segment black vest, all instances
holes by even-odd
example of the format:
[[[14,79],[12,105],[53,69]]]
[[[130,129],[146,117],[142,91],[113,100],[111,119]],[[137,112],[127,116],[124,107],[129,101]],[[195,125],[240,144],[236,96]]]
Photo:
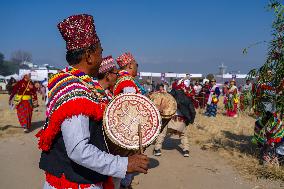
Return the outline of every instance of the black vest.
[[[77,164],[70,159],[67,154],[64,143],[61,131],[55,139],[53,144],[51,148],[48,152],[42,152],[39,164],[39,168],[57,177],[61,177],[63,173],[69,181],[81,184],[93,184],[105,181],[107,180],[108,176],[102,175],[96,172]],[[90,119],[89,123],[90,133],[90,139],[89,143],[95,145],[99,149],[106,152],[106,147],[105,145],[102,127],[102,122],[96,122]]]

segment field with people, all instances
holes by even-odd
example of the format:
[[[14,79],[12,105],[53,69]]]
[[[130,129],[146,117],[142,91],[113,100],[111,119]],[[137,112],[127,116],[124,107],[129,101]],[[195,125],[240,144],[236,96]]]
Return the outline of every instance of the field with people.
[[[218,110],[218,114],[216,118],[208,118],[203,115],[203,110],[197,110],[197,117],[195,123],[187,128],[187,134],[190,144],[190,157],[186,158],[182,156],[181,151],[179,147],[180,143],[176,136],[172,136],[167,138],[162,150],[162,156],[156,157],[152,155],[153,146],[150,146],[145,152],[150,158],[150,168],[147,175],[141,174],[135,177],[132,186],[137,189],[144,188],[225,188],[234,188],[238,189],[251,188],[284,188],[284,172],[283,168],[275,167],[265,167],[259,164],[257,155],[259,151],[251,143],[255,119],[249,116],[244,113],[240,113],[238,118],[229,118],[223,115],[223,108],[220,101],[220,106]],[[0,188],[41,188],[44,181],[44,173],[38,167],[40,152],[37,147],[37,140],[34,136],[43,124],[45,118],[44,111],[45,113],[43,102],[39,102],[40,106],[34,111],[31,132],[27,134],[20,128],[15,111],[9,110],[8,101],[8,95],[0,94],[0,151],[1,149],[0,164],[1,169],[0,176]]]

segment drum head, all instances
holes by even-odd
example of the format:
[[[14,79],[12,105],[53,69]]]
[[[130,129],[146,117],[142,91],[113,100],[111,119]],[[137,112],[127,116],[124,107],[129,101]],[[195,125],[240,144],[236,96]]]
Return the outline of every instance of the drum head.
[[[162,118],[169,119],[176,113],[177,109],[177,103],[173,96],[168,93],[163,93],[155,92],[157,93],[153,93],[150,95],[150,99],[154,102],[154,104],[158,106],[162,104],[166,104],[164,106],[163,112],[161,114]]]
[[[108,105],[105,112],[104,117],[104,129],[107,136],[113,143],[125,149],[132,150],[139,150],[139,142],[138,125],[141,124],[142,140],[142,146],[145,147],[149,146],[156,138],[160,132],[161,126],[161,119],[159,111],[151,100],[144,96],[139,94],[133,94],[130,93],[126,94],[121,94],[115,97]]]

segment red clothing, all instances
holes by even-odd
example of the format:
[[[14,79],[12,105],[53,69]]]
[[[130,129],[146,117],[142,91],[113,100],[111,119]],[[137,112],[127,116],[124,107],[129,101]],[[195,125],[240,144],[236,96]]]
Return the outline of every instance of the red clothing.
[[[172,89],[177,89],[177,81],[176,81],[172,83]]]
[[[201,92],[200,93],[199,104],[201,108],[205,108],[210,94],[210,89],[211,89],[210,85],[204,85],[202,88]]]
[[[34,86],[32,81],[30,81],[30,84],[29,82],[23,79],[19,81],[18,81],[15,86],[14,86],[10,96],[10,101],[16,94],[21,95],[23,95],[24,92],[24,95],[31,95],[33,101],[37,101],[37,99],[36,88]],[[28,82],[29,84],[29,85],[26,91],[25,90],[28,84]]]
[[[196,94],[194,88],[191,86],[190,86],[186,88],[186,93],[185,94],[191,99],[193,103],[195,108],[197,109],[199,107],[199,103],[198,99],[195,98]]]
[[[19,81],[18,81],[15,86],[14,86],[10,96],[10,100],[12,100],[15,95],[27,95],[31,96],[31,100],[28,100],[22,99],[20,103],[16,106],[18,119],[22,127],[28,129],[31,127],[32,116],[33,108],[33,101],[37,101],[37,98],[36,89],[31,81],[30,82],[23,79]]]
[[[22,100],[18,106],[16,107],[17,111],[18,120],[19,120],[21,127],[28,129],[30,129],[31,126],[32,116],[33,109],[31,101],[27,100]]]
[[[64,189],[68,188],[73,189],[86,189],[94,185],[100,186],[102,184],[104,189],[114,189],[113,180],[112,182],[112,177],[109,177],[107,181],[103,183],[91,184],[80,184],[72,182],[66,179],[65,175],[64,174],[59,178],[53,175],[46,172],[46,180],[48,184],[57,189]]]
[[[227,109],[227,113],[226,113],[228,117],[232,117],[237,116],[238,110],[238,104],[234,102],[235,94],[236,96],[238,92],[237,88],[233,89],[229,89],[227,93],[227,100],[230,100],[231,101],[233,105],[233,109]],[[232,97],[229,97],[230,96]]]
[[[124,88],[129,87],[134,88],[136,92],[134,92],[140,94],[141,92],[138,87],[134,80],[134,78],[126,71],[123,70],[119,72],[120,75],[117,81],[117,82],[114,87],[113,91],[113,95],[116,96],[121,93],[123,92]]]

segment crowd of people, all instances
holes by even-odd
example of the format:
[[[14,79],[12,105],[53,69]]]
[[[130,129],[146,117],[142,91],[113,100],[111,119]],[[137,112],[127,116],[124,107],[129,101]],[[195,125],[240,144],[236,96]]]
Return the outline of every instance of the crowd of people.
[[[259,117],[254,139],[260,145],[267,147],[267,140],[270,144],[282,141],[284,131],[282,121],[282,114],[276,114],[275,103],[272,98],[266,97],[279,94],[283,90],[283,86],[275,87],[268,82],[252,84],[249,79],[239,90],[234,80],[224,83],[221,89],[214,79],[202,81],[191,81],[189,75],[181,79],[177,79],[170,84],[166,82],[157,83],[147,80],[143,85],[136,79],[138,68],[138,64],[133,55],[128,52],[121,55],[114,60],[111,55],[102,59],[102,46],[96,33],[93,18],[89,15],[83,14],[69,17],[58,24],[58,28],[63,38],[66,42],[66,59],[69,66],[58,73],[51,76],[47,83],[32,82],[29,74],[24,75],[23,79],[17,82],[11,80],[10,97],[9,103],[15,106],[21,126],[28,132],[30,128],[33,109],[38,106],[37,95],[41,94],[44,101],[47,97],[46,121],[44,127],[37,135],[39,142],[39,149],[42,150],[39,166],[46,174],[45,189],[63,188],[116,189],[121,187],[129,188],[134,177],[133,173],[147,173],[149,161],[148,156],[141,154],[131,154],[126,157],[112,154],[108,149],[102,127],[104,110],[113,98],[121,94],[134,93],[148,96],[152,93],[170,93],[177,102],[177,111],[170,121],[164,126],[157,139],[154,150],[154,155],[158,156],[162,154],[161,150],[164,139],[167,134],[171,133],[170,128],[174,128],[180,137],[182,145],[183,157],[189,157],[189,146],[186,131],[189,125],[194,124],[196,109],[204,109],[204,116],[213,117],[218,116],[218,103],[224,103],[225,115],[229,117],[237,117],[239,111],[253,110]],[[263,103],[266,107],[265,113],[261,114],[260,108]],[[157,106],[159,111],[163,112],[165,105]],[[272,130],[267,130],[268,122],[273,126]],[[223,94],[223,102],[218,101]],[[46,94],[48,85],[48,99]],[[267,135],[268,131],[274,135]],[[263,150],[265,155],[268,150]]]

